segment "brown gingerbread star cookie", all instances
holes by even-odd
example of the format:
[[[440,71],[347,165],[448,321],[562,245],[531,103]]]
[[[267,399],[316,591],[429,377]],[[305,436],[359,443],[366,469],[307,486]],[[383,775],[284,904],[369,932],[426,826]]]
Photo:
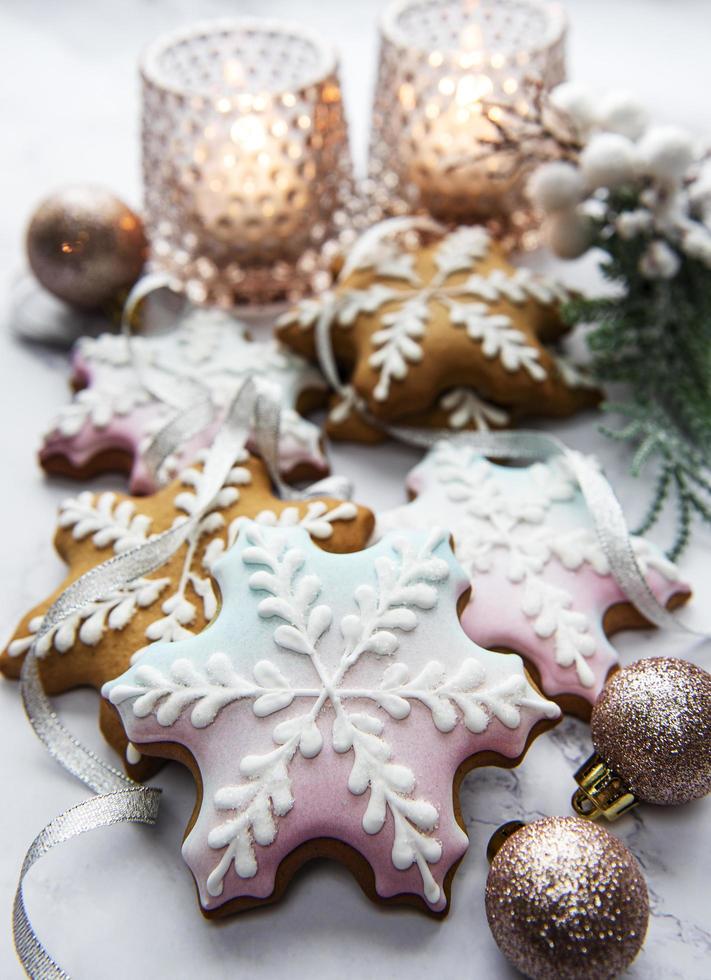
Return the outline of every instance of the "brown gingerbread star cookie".
[[[362,399],[371,415],[385,423],[409,423],[448,414],[462,416],[454,402],[469,401],[470,420],[458,427],[507,426],[527,416],[564,416],[597,403],[601,393],[575,375],[550,347],[568,330],[560,317],[560,304],[568,295],[560,284],[511,265],[483,227],[462,227],[417,244],[404,234],[380,241],[350,264],[350,271],[337,288],[330,333],[335,358],[356,399]],[[307,299],[279,320],[279,335],[284,343],[312,360],[316,360],[315,326],[328,298]],[[359,429],[332,418],[329,427],[334,435],[359,439]]]
[[[217,612],[218,598],[210,571],[215,561],[235,540],[240,520],[248,516],[265,525],[300,526],[325,550],[348,553],[365,547],[375,524],[371,511],[350,502],[325,498],[290,502],[274,497],[266,469],[260,460],[243,453],[232,469],[208,512],[202,517],[179,550],[161,568],[69,616],[42,638],[37,651],[43,685],[51,696],[85,685],[97,689],[129,668],[133,654],[154,640],[175,641],[200,632]],[[169,528],[178,519],[194,513],[203,474],[200,464],[184,470],[176,480],[153,496],[137,498],[111,492],[84,492],[60,505],[55,547],[69,567],[69,575],[57,590],[21,620],[7,649],[0,655],[0,671],[9,677],[19,677],[23,656],[30,647],[47,609],[64,589],[87,570]],[[117,711],[105,701],[100,702],[100,728],[111,745],[123,756],[127,772],[134,778],[145,779],[156,767],[155,761],[142,758],[127,742]]]

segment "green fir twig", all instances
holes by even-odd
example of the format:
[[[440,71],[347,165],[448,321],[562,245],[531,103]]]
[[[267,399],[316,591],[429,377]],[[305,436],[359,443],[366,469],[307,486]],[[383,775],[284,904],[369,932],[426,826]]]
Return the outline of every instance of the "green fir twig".
[[[650,500],[635,534],[649,532],[669,506],[676,508],[676,532],[668,553],[673,560],[679,557],[689,543],[694,519],[711,525],[711,273],[702,263],[685,256],[674,278],[649,280],[639,272],[639,260],[650,242],[643,235],[627,241],[600,223],[595,244],[606,253],[600,269],[615,286],[614,296],[588,299],[579,297],[566,304],[564,312],[567,322],[595,324],[588,337],[593,373],[602,384],[623,384],[627,395],[622,403],[605,403],[604,410],[625,420],[619,429],[605,424],[600,430],[613,440],[629,446],[631,454],[630,470],[634,476],[655,471]],[[608,202],[614,212],[636,207],[635,199]]]

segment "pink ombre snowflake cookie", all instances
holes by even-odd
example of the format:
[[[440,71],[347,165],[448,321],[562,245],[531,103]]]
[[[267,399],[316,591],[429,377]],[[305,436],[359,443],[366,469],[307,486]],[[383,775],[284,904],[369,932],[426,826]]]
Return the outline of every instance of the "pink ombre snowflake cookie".
[[[120,711],[129,738],[145,752],[178,757],[190,763],[200,787],[200,803],[183,847],[205,914],[222,914],[279,898],[295,869],[307,859],[329,853],[353,868],[365,891],[375,899],[412,903],[441,916],[447,909],[452,875],[469,842],[457,818],[458,775],[484,760],[514,766],[534,734],[559,716],[557,705],[543,699],[527,678],[520,658],[484,650],[466,637],[458,618],[458,601],[470,584],[450,548],[446,531],[397,531],[365,551],[332,556],[316,548],[302,528],[270,528],[246,521],[233,547],[213,566],[223,601],[218,617],[197,636],[171,644],[155,643],[139,655],[124,674],[104,686],[103,692]]]
[[[375,536],[403,527],[428,527],[434,522],[447,524],[454,536],[456,556],[468,573],[473,592],[461,622],[469,637],[485,646],[512,650],[523,656],[537,672],[543,692],[572,712],[587,716],[609,673],[620,661],[607,635],[621,629],[645,625],[612,576],[578,485],[564,460],[518,467],[493,464],[463,443],[440,441],[410,474],[406,483],[414,499],[408,504],[379,515]],[[689,598],[690,588],[680,580],[678,570],[653,544],[636,535],[631,541],[639,565],[658,601],[674,607]]]
[[[132,339],[132,349],[123,335],[107,334],[80,340],[74,352],[74,382],[78,390],[72,402],[60,411],[40,450],[40,463],[47,472],[83,479],[104,471],[129,470],[132,494],[153,493],[158,487],[144,464],[143,453],[154,435],[178,410],[155,395],[160,391],[176,392],[195,382],[208,390],[218,410],[216,424],[189,440],[179,458],[173,461],[175,471],[190,463],[200,449],[211,443],[219,422],[219,410],[226,406],[246,377],[258,377],[274,383],[281,392],[283,407],[281,416],[280,467],[285,479],[310,481],[329,472],[319,429],[299,414],[322,403],[327,386],[317,370],[276,342],[251,342],[243,324],[221,311],[194,309],[169,333]]]

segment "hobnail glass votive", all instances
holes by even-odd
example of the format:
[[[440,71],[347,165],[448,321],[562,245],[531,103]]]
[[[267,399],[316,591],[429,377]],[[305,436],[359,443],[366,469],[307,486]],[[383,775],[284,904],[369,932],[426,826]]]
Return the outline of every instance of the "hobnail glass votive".
[[[289,23],[250,19],[201,23],[157,39],[147,50],[141,64],[143,104],[142,138],[146,220],[153,267],[174,277],[193,302],[225,305],[292,299],[311,289],[322,267],[321,249],[347,220],[342,207],[351,192],[351,166],[336,56],[320,39]]]
[[[528,163],[524,141],[525,125],[539,113],[542,95],[565,79],[565,18],[560,6],[528,0],[398,0],[388,6],[381,17],[379,73],[375,92],[369,170],[369,188],[383,214],[425,210],[440,219],[460,222],[487,221],[497,230],[524,229],[530,215],[522,193]]]

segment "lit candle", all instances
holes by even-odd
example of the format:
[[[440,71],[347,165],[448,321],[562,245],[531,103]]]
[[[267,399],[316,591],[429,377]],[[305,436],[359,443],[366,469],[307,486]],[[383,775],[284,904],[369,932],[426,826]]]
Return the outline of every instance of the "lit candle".
[[[158,40],[148,50],[142,64],[144,114],[143,151],[147,221],[154,265],[181,281],[190,298],[198,302],[268,301],[296,297],[311,287],[323,263],[322,245],[335,235],[337,216],[351,187],[350,159],[335,56],[319,39],[290,24],[246,19],[202,24]]]
[[[195,206],[196,216],[208,234],[229,247],[234,247],[236,232],[242,237],[237,246],[245,260],[262,261],[266,258],[300,254],[308,242],[309,230],[308,221],[316,206],[311,189],[317,166],[312,159],[303,160],[305,149],[301,141],[289,138],[289,126],[266,97],[241,97],[239,112],[218,139],[214,127],[208,128],[205,142],[197,145],[193,155],[201,170],[202,178],[195,188]],[[311,127],[311,116],[303,115],[296,121],[300,131],[306,133]]]
[[[501,123],[515,115],[526,117],[537,94],[564,80],[564,17],[556,7],[529,0],[398,0],[387,8],[382,18],[380,67],[374,107],[370,170],[374,182],[389,189],[389,202],[383,193],[378,201],[386,212],[423,208],[440,218],[459,221],[497,219],[504,223],[517,220],[516,211],[522,207],[522,166],[524,150]]]
[[[451,76],[443,76],[438,83],[438,91],[447,101],[430,101],[424,107],[424,119],[415,125],[413,142],[418,146],[411,160],[411,178],[419,190],[423,206],[436,216],[453,219],[477,217],[486,218],[502,212],[505,207],[505,196],[516,182],[512,174],[518,164],[515,155],[501,146],[501,135],[495,124],[496,107],[487,108],[484,100],[492,93],[493,85],[487,74],[465,74],[457,80]]]

